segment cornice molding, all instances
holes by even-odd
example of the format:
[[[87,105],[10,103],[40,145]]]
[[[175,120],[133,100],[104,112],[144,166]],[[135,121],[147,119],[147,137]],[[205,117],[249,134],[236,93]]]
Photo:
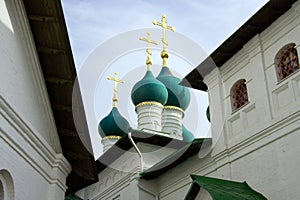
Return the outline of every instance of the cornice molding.
[[[29,62],[28,65],[32,68],[28,70],[32,75],[34,84],[36,88],[36,94],[39,100],[40,105],[39,106],[41,110],[45,117],[45,121],[47,121],[48,135],[53,146],[55,151],[60,154],[62,151],[60,144],[56,126],[48,95],[45,82],[37,52],[33,37],[31,31],[24,5],[23,1],[13,0],[9,1],[11,6],[13,7],[12,12],[18,27],[18,31],[21,35],[25,54]]]
[[[66,191],[65,179],[71,170],[71,166],[62,154],[57,154],[49,144],[36,132],[29,127],[25,122],[0,95],[0,125],[1,123],[0,132],[1,132],[0,137],[21,157],[37,172],[50,184],[56,184],[64,191]],[[58,176],[61,172],[65,176],[63,177]],[[2,126],[7,128],[2,130]]]

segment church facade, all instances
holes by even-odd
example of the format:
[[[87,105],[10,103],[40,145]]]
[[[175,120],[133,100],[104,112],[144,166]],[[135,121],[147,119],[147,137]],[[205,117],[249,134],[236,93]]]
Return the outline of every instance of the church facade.
[[[150,200],[197,199],[282,199],[291,200],[298,199],[300,195],[298,180],[300,176],[299,166],[300,114],[300,71],[299,67],[300,35],[300,2],[296,0],[271,0],[212,53],[208,59],[201,63],[182,80],[172,75],[172,66],[168,67],[167,37],[163,34],[163,46],[161,56],[163,62],[160,74],[154,75],[151,70],[151,49],[147,49],[145,76],[132,87],[131,96],[138,118],[138,128],[132,129],[122,114],[122,110],[118,109],[117,85],[122,83],[117,74],[109,79],[115,82],[112,111],[99,122],[99,130],[104,148],[104,154],[95,162],[88,145],[90,138],[80,138],[87,130],[84,114],[81,120],[81,130],[76,129],[73,121],[72,94],[76,73],[60,2],[59,0],[0,0],[0,81],[0,200],[45,199],[125,200],[132,199]],[[190,100],[188,87],[208,92],[209,102],[208,117],[211,123],[212,138],[194,138],[193,134],[185,128],[182,119]],[[168,25],[164,14],[161,20],[152,22],[170,33],[175,29]],[[141,39],[149,44],[155,44],[149,36]],[[82,103],[79,98],[75,108],[82,111]]]
[[[0,91],[0,200],[46,199],[53,200],[64,199],[66,195],[73,193],[81,188],[98,181],[94,158],[84,147],[74,126],[72,111],[72,91],[76,75],[65,24],[60,1],[0,0],[0,78],[1,82]]]
[[[182,126],[175,125],[174,121],[170,123],[174,126],[170,129],[164,129],[165,121],[169,121],[182,118],[183,114],[182,104],[175,106],[164,102],[163,95],[156,99],[149,100],[144,90],[132,99],[136,106],[139,127],[135,130],[129,129],[115,141],[111,140],[110,145],[99,159],[101,165],[98,176],[100,181],[75,193],[83,199],[107,199],[111,200],[132,199],[159,199],[163,200],[176,199],[241,199],[296,199],[300,196],[297,181],[300,176],[298,168],[300,160],[297,156],[300,151],[298,143],[300,139],[300,81],[299,58],[300,6],[299,1],[270,1],[215,51],[211,55],[208,62],[213,61],[213,66],[203,62],[189,74],[182,83],[191,87],[207,91],[209,98],[209,109],[212,133],[212,138],[208,138],[185,140]],[[111,135],[107,136],[100,130],[103,140],[116,139]],[[171,135],[175,127],[179,127],[178,131],[181,136]],[[166,86],[170,96],[170,90],[167,84],[159,79],[159,74],[157,79]],[[161,56],[163,60],[168,57],[162,52]],[[153,75],[146,74],[142,81]],[[132,95],[137,90],[134,85]],[[161,73],[166,69],[163,64]],[[169,107],[173,112],[167,112]]]

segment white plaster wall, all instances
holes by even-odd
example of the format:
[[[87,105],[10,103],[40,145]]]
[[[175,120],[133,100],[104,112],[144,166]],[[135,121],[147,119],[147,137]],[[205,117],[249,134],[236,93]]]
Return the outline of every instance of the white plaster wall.
[[[300,73],[299,71],[295,73],[289,77],[281,81],[278,81],[276,71],[276,67],[274,63],[275,57],[279,50],[284,46],[290,43],[295,43],[299,56],[300,54],[300,39],[299,35],[300,29],[300,5],[298,1],[290,11],[285,14],[281,19],[277,21],[265,31],[261,34],[262,42],[262,47],[264,51],[265,65],[265,74],[266,74],[270,99],[270,105],[272,112],[272,119],[277,120],[283,119],[289,115],[293,112],[298,110],[300,105]]]
[[[158,184],[160,198],[163,200],[178,197],[183,197],[187,192],[192,180],[188,174],[196,174],[238,181],[246,181],[252,188],[261,193],[269,199],[285,199],[290,200],[299,198],[300,194],[297,182],[300,177],[298,168],[300,164],[300,148],[299,144],[300,136],[300,75],[299,71],[283,81],[278,82],[275,71],[274,60],[276,54],[283,46],[291,42],[295,43],[299,54],[300,34],[300,1],[294,4],[292,9],[282,16],[263,32],[253,38],[235,55],[219,69],[216,69],[206,77],[204,82],[208,83],[212,125],[213,152],[204,159],[195,156],[159,177],[153,184]],[[232,113],[230,99],[230,90],[233,84],[240,79],[246,79],[249,97],[249,103],[237,111]]]
[[[161,197],[161,200],[172,200],[179,199],[177,200],[181,199],[180,200],[182,199],[183,200],[187,193],[189,189],[189,185],[186,185],[186,186],[178,188],[177,189],[176,191],[172,192],[167,195],[163,197]]]
[[[141,152],[144,160],[144,169],[147,169],[151,167],[155,164],[162,160],[168,156],[172,153],[176,151],[176,149],[171,148],[167,145],[163,147],[155,145],[153,145],[145,143],[138,143],[137,145]],[[135,154],[137,154],[136,152]]]
[[[50,197],[49,190],[50,192],[50,183],[42,176],[36,171],[32,167],[29,163],[24,160],[20,155],[14,151],[0,138],[0,145],[1,155],[4,154],[6,155],[0,157],[1,160],[0,169],[7,169],[11,173],[14,185],[15,191],[14,195],[16,200],[31,199],[64,199],[64,191],[60,189],[52,191],[56,193],[51,194],[52,198],[48,198]]]
[[[155,196],[152,195],[145,191],[141,190],[139,192],[139,199],[144,200],[155,200]]]
[[[284,122],[280,124],[276,124],[277,129],[269,128],[264,135],[254,140],[244,141],[240,145],[229,148],[228,151],[213,155],[211,154],[204,158],[200,158],[196,155],[185,162],[168,171],[153,182],[153,185],[157,185],[159,191],[160,199],[164,200],[184,197],[188,191],[192,181],[189,174],[195,174],[243,182],[246,181],[255,190],[261,193],[269,199],[281,200],[282,199],[290,200],[297,199],[300,195],[297,182],[300,177],[300,173],[298,169],[300,164],[300,156],[299,158],[300,149],[298,142],[300,138],[300,111],[297,116],[292,116]]]
[[[116,199],[120,200],[133,199],[138,199],[138,191],[136,178],[138,177],[139,167],[139,162],[138,157],[132,156],[132,154],[126,153],[121,157],[114,162],[108,167],[104,170],[98,175],[99,182],[91,185],[77,192],[85,200],[89,199],[90,200],[100,200],[105,199],[112,200]]]
[[[99,180],[100,181],[77,192],[77,194],[80,194],[82,198],[87,199],[93,200],[104,199],[110,199],[112,200],[119,195],[121,200],[151,198],[150,194],[144,191],[137,186],[140,169],[140,158],[134,148],[132,148],[126,152],[120,157],[112,163],[104,170],[98,175]],[[139,149],[142,153],[144,161],[144,169],[147,169],[160,161],[175,151],[176,150],[168,147],[162,147],[145,143],[138,142],[137,145]]]
[[[180,140],[182,140],[182,120],[184,113],[181,109],[177,110],[176,107],[174,108],[164,108],[162,114],[162,127],[163,125],[162,131],[170,135],[170,137]]]
[[[211,155],[210,153],[207,157],[203,158],[199,158],[198,155],[192,157],[183,163],[170,170],[166,173],[162,175],[157,179],[153,181],[152,185],[157,185],[158,191],[159,196],[161,200],[182,199],[185,197],[188,192],[192,182],[192,180],[189,174],[207,175],[215,177],[217,173],[217,167],[218,167],[217,163]]]
[[[15,111],[10,108],[2,98],[0,98],[0,160],[0,170],[7,170],[11,175],[13,180],[16,200],[31,199],[64,199],[64,196],[66,189],[65,181],[67,176],[71,169],[70,165],[62,154],[57,154],[47,142],[41,138],[37,137],[33,130],[25,124]]]
[[[226,131],[225,126],[225,107],[223,106],[224,92],[224,88],[219,68],[215,68],[209,75],[205,77],[205,81],[208,86],[208,92],[210,111],[211,124],[212,144],[214,151],[218,152],[223,151],[226,147],[227,146],[226,141],[227,143],[225,136]]]
[[[1,59],[0,66],[1,71],[0,76],[1,83],[0,92],[1,97],[16,111],[27,124],[39,134],[54,148],[56,152],[61,152],[60,144],[52,114],[43,76],[41,70],[34,43],[31,34],[24,7],[21,0],[0,0],[0,61]]]
[[[138,120],[138,128],[139,130],[148,129],[152,130],[161,131],[162,129],[162,115],[163,107],[160,103],[154,102],[153,103],[149,102],[145,102],[144,101],[145,105],[139,105],[136,107],[136,111]]]
[[[300,161],[299,155],[300,151],[299,145],[294,141],[300,141],[300,130],[298,126],[298,130],[291,133],[285,133],[290,134],[280,139],[275,140],[271,145],[263,146],[252,153],[247,155],[232,163],[231,168],[232,179],[242,181],[247,180],[251,187],[252,187],[263,194],[269,199],[283,199],[290,200],[299,198],[300,194],[299,188],[297,183],[300,177],[299,167]]]
[[[206,76],[204,81],[207,83],[209,90],[209,96],[211,115],[212,132],[214,149],[214,153],[218,153],[224,150],[225,146],[233,146],[263,130],[275,123],[283,119],[296,112],[300,109],[300,70],[282,81],[278,81],[274,62],[277,52],[285,45],[291,43],[295,43],[300,54],[300,39],[299,35],[300,29],[300,5],[297,1],[291,9],[277,20],[269,27],[266,30],[252,38],[247,44],[221,67],[216,69]],[[248,91],[249,103],[236,111],[232,111],[231,102],[230,91],[235,82],[241,79],[245,79]]]
[[[36,50],[31,34],[24,7],[23,2],[19,0],[0,0],[0,71],[1,69],[0,78],[1,81],[0,88],[0,169],[7,170],[11,175],[14,182],[15,200],[32,199],[47,199],[51,200],[64,199],[66,188],[65,182],[67,176],[71,169],[70,165],[61,153],[61,149],[46,90],[37,55]]]

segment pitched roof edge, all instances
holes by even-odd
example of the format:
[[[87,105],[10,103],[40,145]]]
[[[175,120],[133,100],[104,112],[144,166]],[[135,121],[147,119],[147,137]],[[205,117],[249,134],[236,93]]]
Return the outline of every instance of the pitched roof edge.
[[[218,47],[208,57],[186,76],[180,84],[185,86],[204,91],[207,91],[207,85],[203,82],[203,78],[216,67],[220,67],[239,51],[249,41],[257,34],[262,32],[281,16],[290,9],[297,0],[270,0],[260,9],[236,31]]]
[[[150,180],[158,178],[159,176],[180,164],[185,161],[189,158],[195,155],[203,148],[207,148],[211,146],[211,142],[212,142],[211,138],[196,138],[198,139],[194,139],[194,141],[184,146],[156,164],[151,167],[140,174],[140,177],[147,180]]]

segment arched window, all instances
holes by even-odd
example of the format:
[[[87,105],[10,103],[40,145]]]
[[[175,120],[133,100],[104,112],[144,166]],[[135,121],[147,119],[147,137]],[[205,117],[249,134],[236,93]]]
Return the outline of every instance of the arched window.
[[[247,103],[248,103],[248,95],[247,90],[246,81],[247,80],[243,79],[236,82],[231,89],[231,95],[232,111],[234,111],[238,109]]]
[[[0,170],[0,199],[9,200],[13,200],[14,198],[14,189],[13,180],[10,174],[7,170]]]
[[[278,52],[275,58],[275,62],[278,78],[279,81],[287,77],[296,71],[299,70],[299,60],[297,50],[294,43],[284,46],[279,52]]]
[[[4,198],[4,187],[1,180],[0,183],[0,199],[3,200]]]

